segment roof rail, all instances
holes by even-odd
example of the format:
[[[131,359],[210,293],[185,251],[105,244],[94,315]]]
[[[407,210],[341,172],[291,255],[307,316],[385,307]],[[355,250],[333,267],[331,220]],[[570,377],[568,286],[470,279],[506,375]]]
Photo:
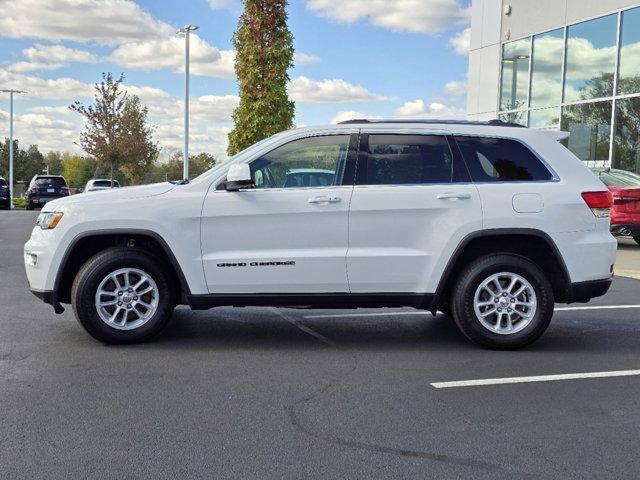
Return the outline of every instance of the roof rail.
[[[384,120],[378,119],[352,119],[338,123],[341,124],[405,124],[437,124],[460,125],[472,125],[493,126],[506,127],[527,128],[522,125],[511,122],[505,122],[497,119],[485,121],[455,120],[420,119],[388,119]]]

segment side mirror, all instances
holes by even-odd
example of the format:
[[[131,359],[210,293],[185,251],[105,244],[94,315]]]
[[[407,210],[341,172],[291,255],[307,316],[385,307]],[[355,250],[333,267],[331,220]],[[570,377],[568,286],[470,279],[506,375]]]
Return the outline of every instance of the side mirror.
[[[251,175],[250,166],[247,164],[234,164],[229,168],[225,185],[225,189],[228,191],[236,191],[247,188],[252,188],[254,185]]]

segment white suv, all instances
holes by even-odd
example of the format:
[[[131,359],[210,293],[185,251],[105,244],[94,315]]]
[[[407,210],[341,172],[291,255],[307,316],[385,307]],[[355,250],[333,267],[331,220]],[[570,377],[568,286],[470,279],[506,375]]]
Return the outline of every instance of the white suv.
[[[176,305],[185,304],[196,310],[220,306],[278,306],[315,308],[412,307],[451,314],[461,331],[474,342],[493,348],[519,348],[536,340],[548,327],[556,302],[584,302],[606,293],[611,283],[617,241],[609,234],[611,196],[604,185],[559,140],[567,136],[559,132],[544,132],[493,122],[358,121],[333,126],[286,131],[261,142],[189,182],[165,183],[69,197],[46,204],[24,249],[27,275],[33,292],[61,313],[63,303],[70,303],[80,323],[94,337],[109,344],[143,341],[163,328]],[[305,172],[313,182],[290,181],[292,173]]]

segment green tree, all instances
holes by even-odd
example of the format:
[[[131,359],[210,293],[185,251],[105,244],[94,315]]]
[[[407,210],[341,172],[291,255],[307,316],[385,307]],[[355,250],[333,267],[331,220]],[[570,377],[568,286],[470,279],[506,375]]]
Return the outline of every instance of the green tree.
[[[94,157],[101,169],[109,168],[111,179],[117,175],[116,170],[120,170],[130,183],[137,183],[146,171],[150,170],[158,155],[157,143],[152,140],[153,128],[147,124],[148,108],[142,105],[137,96],[130,96],[122,89],[123,75],[115,80],[111,73],[103,73],[103,81],[95,86],[94,104],[86,106],[77,101],[69,108],[85,117],[86,125],[80,136],[80,145],[86,153]]]
[[[84,187],[87,181],[93,178],[96,167],[96,161],[89,157],[84,157],[77,155],[69,155],[64,161],[62,173],[70,187],[75,188],[79,188]]]
[[[43,173],[44,165],[44,157],[36,145],[29,146],[27,150],[21,148],[18,140],[14,139],[14,181],[29,181],[34,175]],[[8,179],[9,173],[9,139],[5,137],[5,140],[0,147],[0,175]]]
[[[168,161],[162,164],[158,163],[155,168],[153,174],[150,179],[157,181],[171,180],[181,180],[183,172],[183,156],[182,152],[175,152]],[[193,177],[197,176],[213,167],[216,163],[215,157],[208,153],[203,152],[198,154],[189,156],[189,165],[190,175]]]
[[[235,71],[239,82],[240,103],[233,113],[234,128],[229,135],[228,153],[232,155],[269,136],[292,127],[296,104],[288,98],[287,85],[289,80],[288,69],[293,66],[293,38],[287,26],[287,0],[243,0],[244,10],[240,18],[233,40],[237,53],[235,64]]]
[[[59,151],[55,151],[51,150],[44,157],[45,166],[48,170],[49,174],[54,175],[61,175],[62,173],[64,159],[63,158],[63,154]]]

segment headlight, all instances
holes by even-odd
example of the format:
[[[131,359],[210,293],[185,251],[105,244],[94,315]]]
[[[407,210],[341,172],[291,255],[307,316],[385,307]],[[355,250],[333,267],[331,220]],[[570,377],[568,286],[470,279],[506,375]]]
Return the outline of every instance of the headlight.
[[[59,212],[44,212],[39,214],[36,222],[36,226],[38,226],[42,229],[51,229],[55,228],[63,217],[63,213]]]

